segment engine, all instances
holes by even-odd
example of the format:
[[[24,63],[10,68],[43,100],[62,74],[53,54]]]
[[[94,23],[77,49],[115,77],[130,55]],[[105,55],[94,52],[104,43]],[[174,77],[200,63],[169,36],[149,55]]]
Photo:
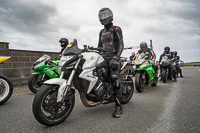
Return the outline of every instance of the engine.
[[[108,69],[104,68],[98,68],[100,69],[96,69],[93,71],[93,75],[98,76],[99,80],[96,85],[95,85],[93,89],[96,96],[100,98],[102,98],[105,94],[107,89],[107,85],[109,80],[109,76]]]

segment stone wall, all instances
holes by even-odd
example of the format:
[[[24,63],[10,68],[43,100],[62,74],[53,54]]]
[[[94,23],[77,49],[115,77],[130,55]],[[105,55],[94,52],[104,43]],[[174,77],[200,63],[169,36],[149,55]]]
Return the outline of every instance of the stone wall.
[[[12,81],[13,85],[24,85],[28,83],[28,80],[33,72],[32,67],[33,64],[37,59],[45,54],[46,54],[52,57],[50,58],[53,59],[56,57],[58,57],[59,53],[53,52],[34,51],[22,50],[9,49],[9,43],[7,42],[0,42],[0,56],[11,56],[11,58],[6,61],[2,64],[0,64],[0,74],[3,74],[8,77]]]

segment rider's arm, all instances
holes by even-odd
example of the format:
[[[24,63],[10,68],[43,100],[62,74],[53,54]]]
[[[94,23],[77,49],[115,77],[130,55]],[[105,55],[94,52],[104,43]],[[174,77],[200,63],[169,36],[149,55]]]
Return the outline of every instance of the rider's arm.
[[[98,47],[103,47],[101,39],[102,33],[102,29],[99,34],[99,38]]]
[[[180,56],[177,56],[177,60],[175,61],[179,62],[180,60]]]
[[[120,27],[116,26],[116,29],[113,30],[115,31],[114,34],[115,37],[117,42],[116,51],[116,56],[119,57],[120,57],[120,56],[122,52],[124,47],[123,38],[122,31]]]
[[[151,60],[156,60],[156,55],[154,51],[152,50],[150,51],[151,55]]]
[[[163,54],[161,54],[159,60],[159,64],[160,64]]]

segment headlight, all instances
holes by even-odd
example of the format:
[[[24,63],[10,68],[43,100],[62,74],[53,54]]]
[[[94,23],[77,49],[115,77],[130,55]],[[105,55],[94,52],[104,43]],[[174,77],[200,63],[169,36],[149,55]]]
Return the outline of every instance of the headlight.
[[[142,68],[147,66],[147,64],[144,64],[139,67],[140,68]]]
[[[66,62],[74,57],[72,56],[62,56],[59,63],[59,66],[63,66],[65,63]]]
[[[133,69],[136,69],[136,66],[134,64]]]

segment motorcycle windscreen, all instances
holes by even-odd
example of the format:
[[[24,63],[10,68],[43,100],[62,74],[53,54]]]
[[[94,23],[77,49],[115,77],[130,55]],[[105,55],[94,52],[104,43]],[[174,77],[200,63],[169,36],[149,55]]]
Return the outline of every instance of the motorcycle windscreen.
[[[76,55],[81,53],[83,50],[79,49],[77,44],[77,40],[75,38],[70,44],[69,43],[63,52],[62,51],[62,56],[71,55],[77,54]]]

